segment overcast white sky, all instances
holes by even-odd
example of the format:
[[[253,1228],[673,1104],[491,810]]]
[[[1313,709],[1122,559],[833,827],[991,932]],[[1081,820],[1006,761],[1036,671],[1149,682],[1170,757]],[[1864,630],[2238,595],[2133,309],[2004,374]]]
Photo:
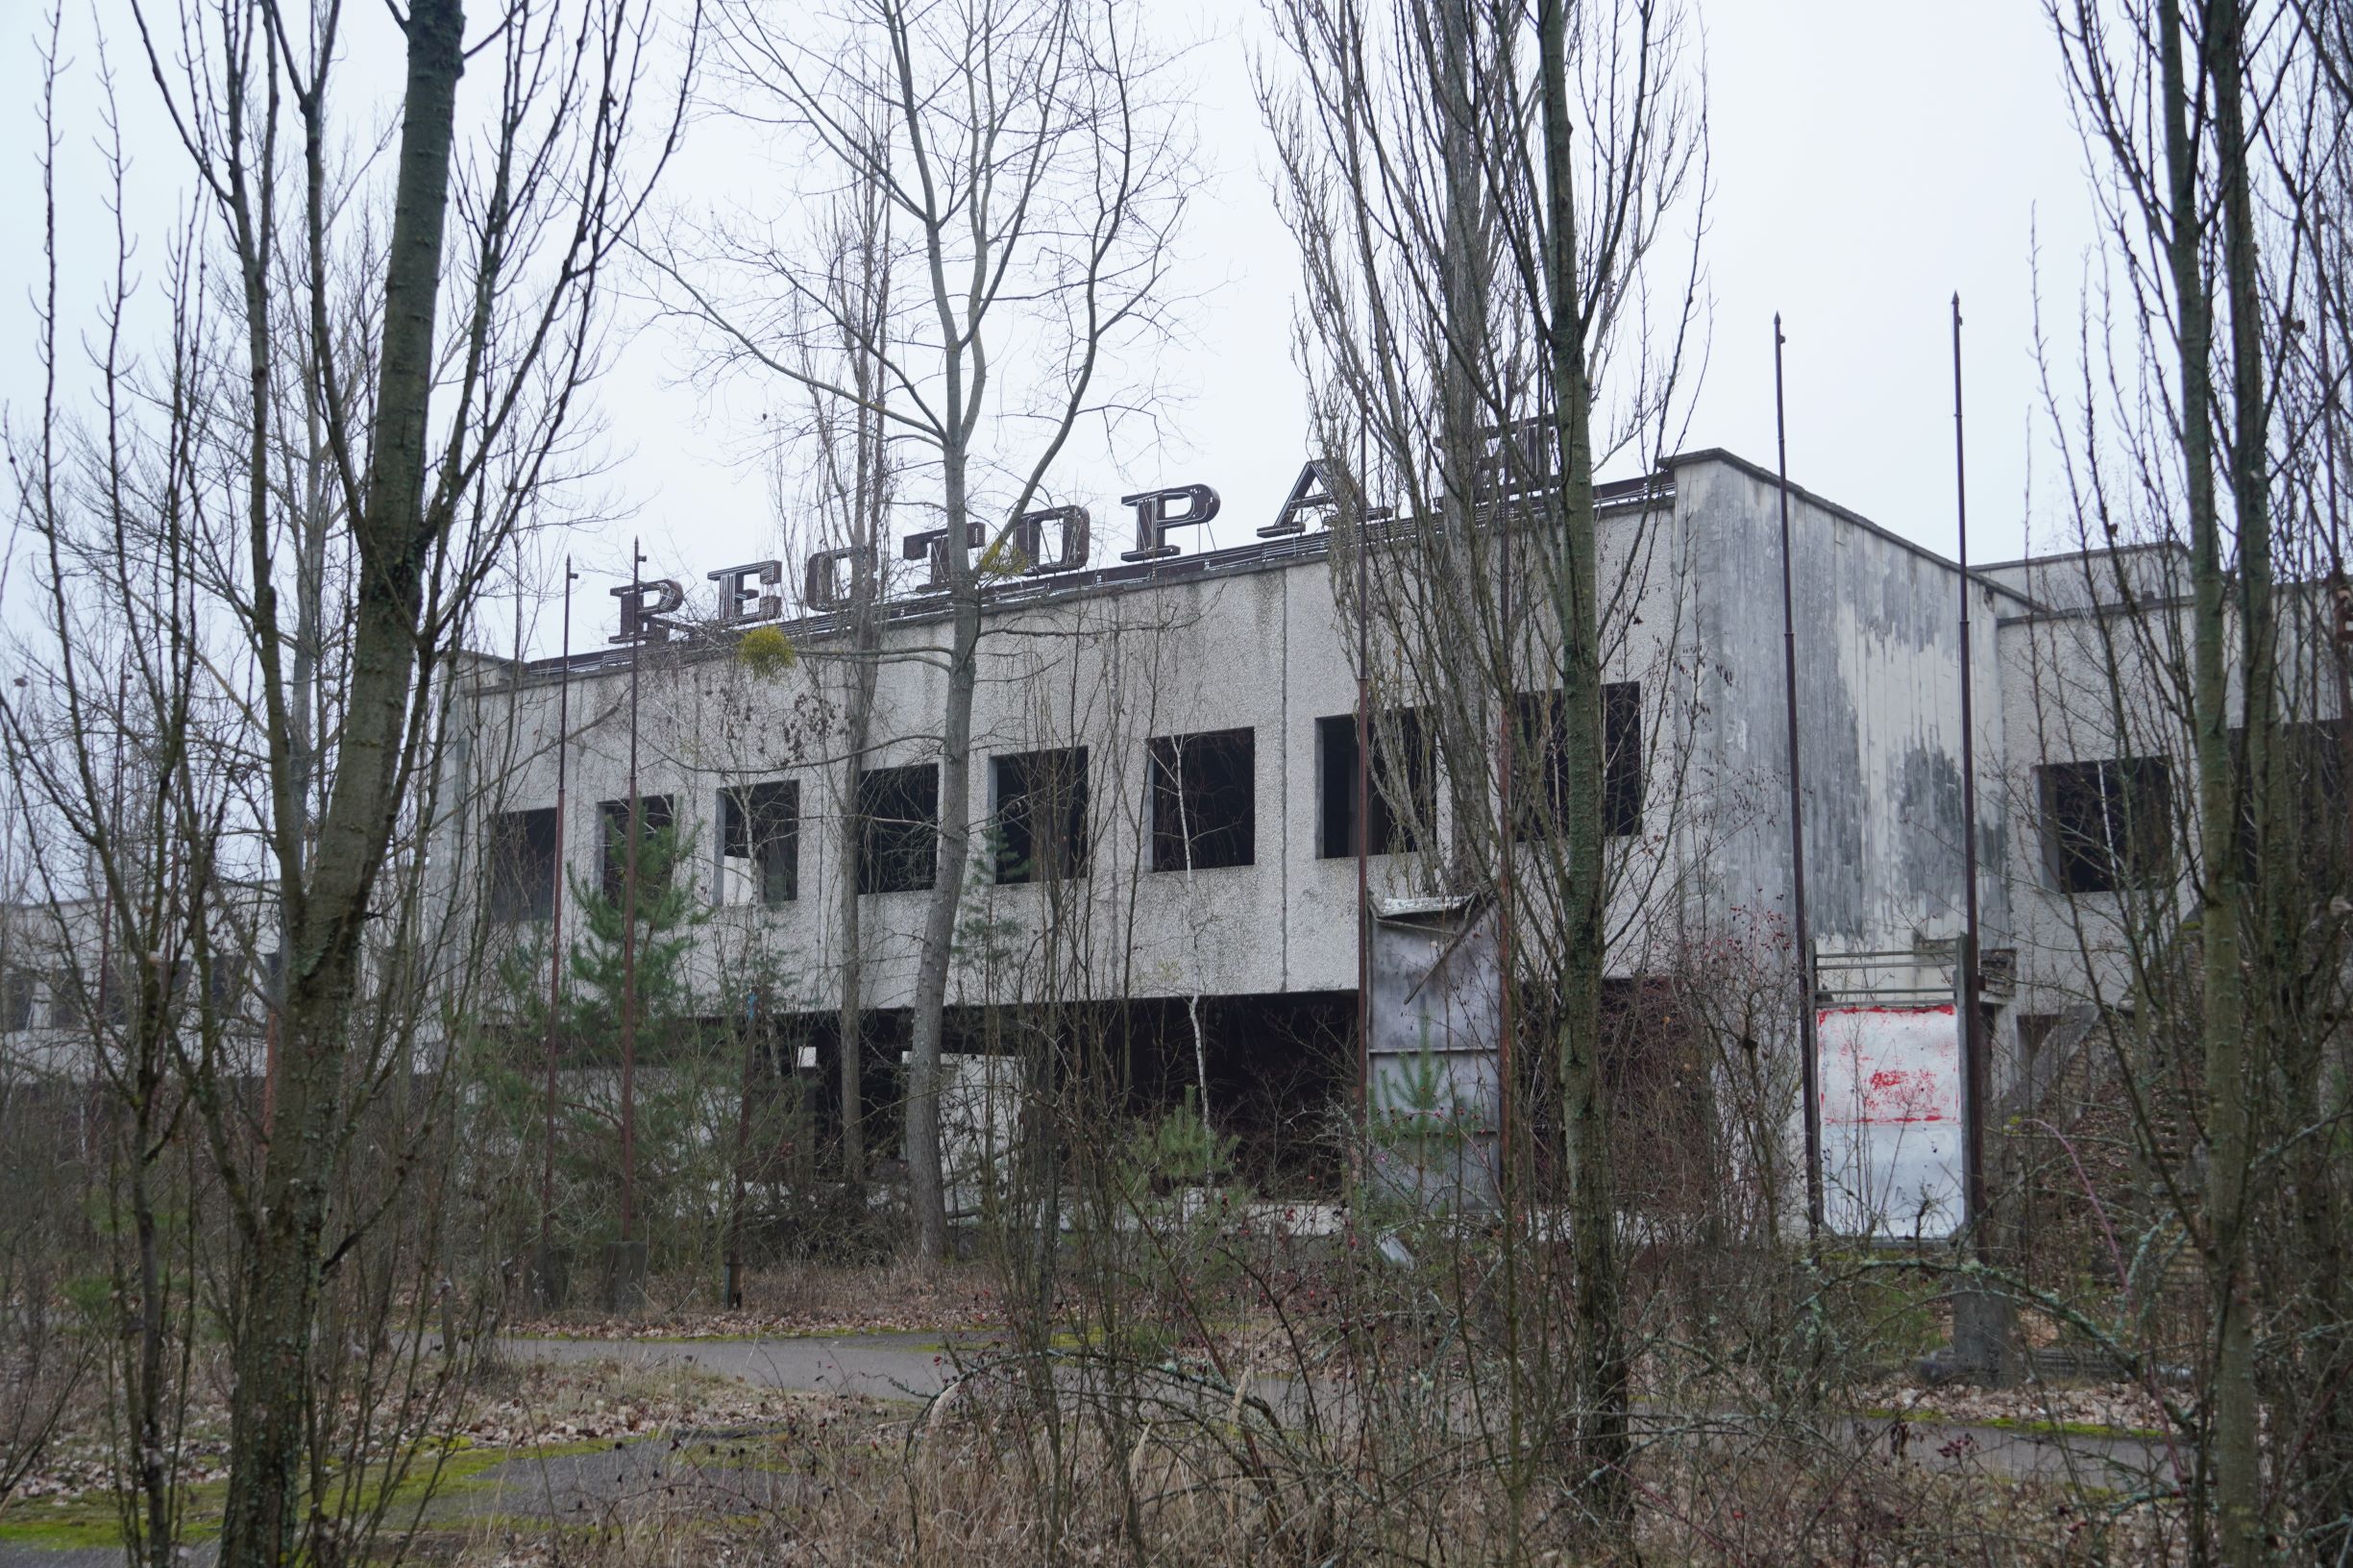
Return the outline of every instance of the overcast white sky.
[[[1792,478],[1938,551],[1954,544],[1948,301],[1960,290],[1967,325],[1973,558],[2013,557],[2025,547],[2029,459],[2040,457],[2031,313],[2039,247],[2043,292],[2055,325],[2071,320],[2094,224],[2083,166],[2040,0],[1981,0],[1933,7],[1878,0],[1692,0],[1706,39],[1714,188],[1704,253],[1710,341],[1688,446],[1724,446],[1767,465],[1774,459],[1771,316],[1785,315]],[[1202,480],[1226,502],[1216,542],[1238,543],[1274,513],[1304,458],[1304,386],[1289,355],[1296,262],[1268,193],[1265,144],[1250,88],[1249,61],[1270,43],[1257,0],[1192,0],[1163,14],[1199,38],[1199,127],[1208,181],[1196,201],[1189,286],[1204,291],[1191,343],[1168,355],[1163,369],[1191,395],[1170,419],[1170,445],[1097,474],[1086,460],[1065,479],[1108,519],[1121,490]],[[755,400],[730,388],[686,385],[675,345],[654,329],[635,334],[599,392],[617,444],[610,482],[637,514],[576,542],[590,573],[625,572],[626,531],[643,528],[653,569],[699,579],[704,570],[770,552],[773,529],[763,478],[729,458]],[[0,210],[12,215],[0,266],[9,345],[0,392],[20,427],[39,395],[30,292],[37,285],[37,0],[0,0],[6,43],[0,46]],[[172,202],[181,159],[135,56],[125,0],[94,0],[115,46],[117,86],[138,164],[133,201],[151,216]],[[91,159],[72,149],[61,203],[73,234],[69,288],[107,256]],[[691,141],[674,198],[689,202],[748,176]],[[96,128],[87,19],[68,13],[82,73],[68,85],[70,113],[86,136]],[[381,8],[347,10],[364,48],[398,47]],[[610,606],[591,580],[582,635]]]

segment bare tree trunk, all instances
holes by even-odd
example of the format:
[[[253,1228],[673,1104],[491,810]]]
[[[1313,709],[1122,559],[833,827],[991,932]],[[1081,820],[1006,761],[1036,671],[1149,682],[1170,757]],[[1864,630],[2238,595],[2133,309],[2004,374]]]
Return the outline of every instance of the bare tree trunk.
[[[966,862],[969,852],[969,791],[971,768],[971,723],[981,615],[980,595],[964,542],[967,514],[964,455],[951,452],[945,461],[949,556],[953,572],[950,664],[944,716],[939,795],[940,828],[934,888],[927,906],[913,1023],[906,1116],[910,1195],[916,1227],[916,1255],[926,1263],[940,1261],[945,1252],[946,1212],[940,1138],[939,1087],[946,989]]]
[[[2181,434],[2191,516],[2194,666],[2193,709],[2202,874],[2199,889],[2205,1085],[2211,1147],[2206,1183],[2203,1247],[2216,1333],[2214,1494],[2225,1562],[2251,1563],[2254,1492],[2248,1466],[2253,1458],[2252,1340],[2243,1278],[2244,1177],[2250,1132],[2244,1087],[2244,987],[2241,959],[2241,908],[2235,781],[2227,702],[2225,580],[2213,450],[2212,304],[2200,256],[2198,153],[2190,129],[2183,28],[2177,0],[2162,0],[2159,15],[2170,220],[2168,257],[2177,297],[2182,407]]]
[[[2245,29],[2242,0],[2218,0],[2201,27],[2213,86],[2231,345],[2234,434],[2229,458],[2237,539],[2245,785],[2253,792],[2258,887],[2284,894],[2289,874],[2274,796],[2272,747],[2276,674],[2267,497],[2269,463],[2257,244],[2249,188],[2252,178],[2243,98]],[[2255,1362],[2255,1287],[2246,1236],[2252,1220],[2249,1176],[2256,1144],[2253,1084],[2265,1081],[2263,1032],[2246,1029],[2236,922],[2247,916],[2232,890],[2227,907],[2212,910],[2207,930],[2230,930],[2234,941],[2221,956],[2209,949],[2205,979],[2210,998],[2220,982],[2223,1002],[2209,1004],[2208,1089],[2213,1144],[2207,1188],[2209,1268],[2217,1345],[2215,1405],[2216,1501],[2222,1560],[2241,1568],[2266,1556]],[[2239,818],[2232,790],[2225,689],[2208,684],[2206,639],[2220,640],[2220,563],[2198,551],[2199,697],[2200,776],[2204,855],[2209,880],[2228,889],[2241,874]],[[2275,992],[2292,966],[2267,953],[2256,961]],[[2210,546],[2220,531],[2210,523],[2205,535]],[[2217,600],[2212,624],[2207,617],[2209,595]],[[2195,209],[2177,208],[2177,224]]]
[[[145,1508],[143,1543],[152,1568],[170,1568],[179,1551],[172,1527],[173,1478],[167,1472],[164,1422],[167,1401],[165,1361],[168,1340],[159,1222],[153,1191],[153,1166],[165,1146],[156,1127],[163,1078],[156,1041],[150,1041],[141,1049],[139,1094],[134,1107],[129,1196],[135,1232],[138,1290],[132,1417],[136,1431],[136,1465],[139,1498]]]
[[[1583,1461],[1595,1477],[1593,1508],[1612,1530],[1631,1525],[1630,1409],[1630,1377],[1623,1325],[1623,1285],[1616,1244],[1617,1209],[1600,1060],[1605,921],[1602,853],[1603,769],[1591,386],[1578,253],[1579,232],[1572,175],[1575,104],[1568,72],[1565,0],[1544,0],[1537,16],[1548,238],[1546,335],[1557,455],[1559,541],[1553,564],[1562,666],[1560,738],[1564,777],[1561,824],[1572,882],[1566,904],[1556,1045],[1573,1255],[1577,1422]]]
[[[1438,92],[1444,177],[1444,360],[1439,369],[1438,489],[1441,505],[1438,580],[1432,590],[1444,599],[1443,620],[1467,634],[1434,639],[1444,700],[1434,705],[1458,801],[1468,802],[1485,795],[1491,731],[1486,698],[1490,665],[1507,715],[1515,697],[1516,644],[1507,616],[1501,628],[1501,657],[1481,635],[1483,554],[1475,532],[1485,426],[1499,416],[1482,411],[1479,385],[1493,362],[1493,336],[1488,303],[1496,270],[1485,221],[1488,208],[1478,132],[1473,56],[1477,34],[1467,0],[1442,0],[1438,10]],[[1458,868],[1473,864],[1478,812],[1457,808],[1454,861]],[[1494,843],[1508,855],[1512,827],[1503,821]]]
[[[2249,1079],[2243,893],[2238,781],[2229,713],[2227,578],[2215,469],[2214,304],[2202,256],[2198,148],[2192,130],[2183,24],[2177,0],[2163,0],[2159,16],[2169,219],[2167,251],[2178,309],[2182,443],[2191,523],[2194,667],[2193,703],[2201,874],[2198,890],[2208,1154],[2200,1237],[2212,1314],[2212,1496],[2221,1560],[2239,1568],[2263,1555],[2252,1290],[2246,1243],[2253,1132]],[[2243,41],[2235,3],[2225,0],[2202,16],[2203,72],[2215,88],[2238,397],[2261,402],[2251,232],[2247,219],[2245,145],[2238,84]],[[2240,435],[2256,420],[2254,450],[2235,454],[2234,486],[2242,571],[2249,773],[2260,777],[2254,753],[2267,706],[2269,648],[2256,621],[2267,612],[2267,535],[2263,527],[2261,410],[2242,402]]]
[[[846,740],[837,837],[841,870],[836,888],[841,944],[838,1069],[842,1132],[842,1174],[859,1216],[864,1214],[865,1152],[862,1069],[864,1046],[863,942],[860,896],[856,871],[861,841],[861,818],[856,806],[858,782],[870,742],[877,675],[878,629],[869,602],[858,600],[859,621],[846,713]]]
[[[984,0],[953,9],[874,0],[825,39],[819,29],[775,26],[773,9],[747,3],[719,8],[729,68],[787,108],[815,156],[839,164],[908,237],[885,249],[922,278],[901,304],[854,304],[808,287],[797,269],[723,237],[721,253],[825,316],[856,363],[875,362],[874,381],[849,380],[771,351],[763,300],[727,300],[667,256],[656,264],[733,360],[754,363],[859,409],[939,462],[933,584],[945,590],[948,646],[919,656],[948,674],[942,709],[935,875],[918,956],[904,1127],[917,1256],[936,1261],[946,1246],[938,1095],[946,991],[970,845],[971,732],[984,575],[971,554],[977,517],[1005,550],[1080,419],[1098,413],[1115,422],[1126,411],[1092,391],[1105,342],[1158,331],[1157,298],[1189,172],[1180,148],[1157,130],[1164,114],[1135,92],[1152,68],[1120,4]],[[1010,453],[997,440],[1015,407],[1032,422]]]
[[[362,515],[352,520],[357,555],[351,684],[336,776],[322,823],[311,879],[286,878],[283,1082],[262,1173],[259,1212],[244,1274],[232,1409],[232,1469],[219,1558],[226,1568],[272,1566],[292,1556],[300,1524],[311,1329],[326,1263],[323,1229],[343,1135],[345,1048],[363,929],[397,812],[416,662],[424,557],[431,535],[424,511],[429,410],[457,84],[463,69],[463,13],[458,0],[415,0],[406,18],[407,68],[394,214],[386,255],[382,337]],[[299,819],[282,751],[276,787],[280,838]]]

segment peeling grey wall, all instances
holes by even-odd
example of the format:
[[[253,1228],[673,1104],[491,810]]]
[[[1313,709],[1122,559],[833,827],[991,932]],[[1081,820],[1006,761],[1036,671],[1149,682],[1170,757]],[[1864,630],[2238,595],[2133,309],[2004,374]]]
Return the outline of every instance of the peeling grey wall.
[[[1790,501],[1792,589],[1810,928],[1826,950],[1896,949],[1957,936],[1964,925],[1959,569],[1859,518],[1793,488]],[[1720,453],[1677,463],[1678,511],[1696,562],[1693,651],[1705,661],[1699,765],[1721,810],[1695,829],[1708,836],[1707,853],[1694,856],[1696,919],[1703,922],[1736,907],[1789,913],[1792,876],[1778,494],[1773,476]],[[2007,597],[1980,584],[1973,612],[1981,910],[1987,946],[2003,945],[2008,925],[2006,800],[1992,781],[2001,766],[2002,697],[1995,642],[1997,611]]]

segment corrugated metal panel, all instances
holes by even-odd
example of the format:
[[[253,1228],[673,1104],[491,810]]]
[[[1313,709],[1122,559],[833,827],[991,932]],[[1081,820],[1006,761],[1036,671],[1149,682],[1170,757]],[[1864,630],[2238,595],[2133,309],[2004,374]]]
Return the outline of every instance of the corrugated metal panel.
[[[1500,975],[1495,925],[1486,908],[1462,900],[1412,900],[1409,906],[1386,906],[1372,923],[1370,1034],[1367,1069],[1375,1180],[1400,1197],[1430,1208],[1492,1207],[1499,1191],[1497,1157],[1500,1117]]]

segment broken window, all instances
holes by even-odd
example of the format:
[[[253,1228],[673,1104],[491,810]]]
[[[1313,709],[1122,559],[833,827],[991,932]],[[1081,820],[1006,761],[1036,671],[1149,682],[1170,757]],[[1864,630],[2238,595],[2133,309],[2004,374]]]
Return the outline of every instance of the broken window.
[[[1071,878],[1085,874],[1088,858],[1088,756],[1084,747],[998,756],[993,760],[996,847],[995,881],[1006,884]]]
[[[935,886],[939,806],[937,766],[927,765],[865,770],[859,773],[855,804],[858,821],[857,888],[861,894],[926,891]]]
[[[1202,870],[1249,865],[1254,862],[1255,731],[1245,728],[1153,739],[1148,743],[1153,869],[1157,871]]]
[[[1518,765],[1514,781],[1517,838],[1546,837],[1557,832],[1566,800],[1567,773],[1565,723],[1559,691],[1522,694],[1517,700]],[[1639,836],[1642,831],[1644,782],[1640,682],[1610,682],[1601,686],[1603,745],[1602,814],[1604,834],[1615,837]]]
[[[33,1028],[36,1015],[37,977],[33,970],[13,968],[0,976],[0,1032],[20,1032]]]
[[[2068,894],[2113,892],[2124,887],[2157,885],[2171,879],[2169,767],[2162,758],[2131,758],[2047,765],[2038,769],[2045,821],[2047,861],[2054,888]]]
[[[216,948],[212,954],[207,989],[208,1012],[217,1019],[232,1017],[240,1012],[247,980],[243,970],[249,966],[233,958],[230,952]]]
[[[2278,805],[2277,828],[2284,836],[2286,861],[2299,868],[2306,880],[2342,876],[2346,866],[2347,833],[2346,755],[2349,734],[2341,721],[2278,722],[2271,729],[2271,771]],[[2243,727],[2232,730],[2234,780],[2240,810],[2240,846],[2242,876],[2252,881],[2258,874],[2258,796],[2247,763],[2246,732]]]
[[[799,789],[798,782],[780,780],[723,790],[720,797],[722,832],[721,902],[727,905],[754,905],[774,908],[797,898]]]
[[[1432,751],[1432,728],[1419,709],[1401,709],[1375,715],[1371,724],[1371,759],[1366,780],[1368,831],[1364,847],[1367,854],[1392,854],[1416,849],[1435,821],[1435,772]],[[1355,715],[1339,715],[1317,720],[1320,801],[1319,855],[1323,858],[1350,857],[1357,853],[1358,732]]]
[[[274,1013],[280,1010],[284,996],[285,962],[282,948],[273,947],[262,954],[255,974],[254,983],[257,997],[264,1014]]]
[[[640,796],[642,838],[638,859],[641,896],[667,889],[674,851],[674,816],[672,798],[666,796]],[[631,815],[630,800],[624,799],[601,802],[602,846],[601,887],[605,899],[617,903],[625,898],[627,862],[623,849],[627,841]]]
[[[549,919],[553,912],[557,883],[557,813],[551,808],[495,814],[489,819],[486,848],[490,919],[501,922]]]

